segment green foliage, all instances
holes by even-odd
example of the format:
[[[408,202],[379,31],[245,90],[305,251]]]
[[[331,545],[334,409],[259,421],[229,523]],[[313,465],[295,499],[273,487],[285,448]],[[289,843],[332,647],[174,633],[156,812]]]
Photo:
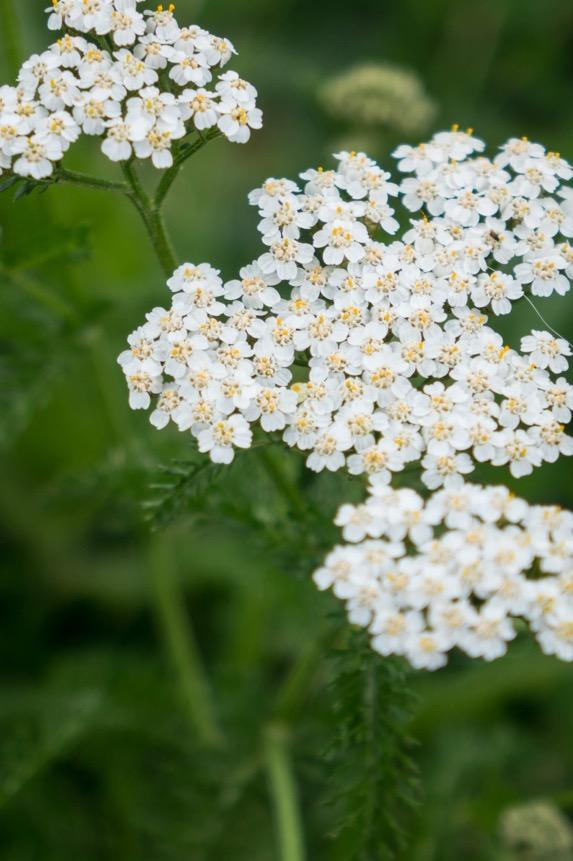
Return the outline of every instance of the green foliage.
[[[330,690],[333,706],[332,725],[333,739],[327,754],[329,769],[329,803],[332,807],[333,833],[335,844],[334,858],[349,861],[390,861],[403,857],[402,853],[407,846],[413,810],[420,800],[419,772],[414,759],[414,747],[408,724],[413,708],[413,700],[404,663],[397,658],[382,658],[373,652],[364,633],[353,630],[344,649],[337,652],[332,660],[334,678]]]
[[[148,485],[149,495],[142,503],[145,518],[154,530],[166,527],[183,514],[200,513],[204,508],[205,497],[215,482],[220,479],[224,469],[207,458],[198,455],[195,461],[173,461],[158,468],[157,475]]]

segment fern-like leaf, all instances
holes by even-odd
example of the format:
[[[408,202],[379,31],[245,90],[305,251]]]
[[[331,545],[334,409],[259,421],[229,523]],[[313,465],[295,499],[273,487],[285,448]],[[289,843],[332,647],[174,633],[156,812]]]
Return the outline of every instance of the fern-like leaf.
[[[409,815],[417,804],[419,792],[417,769],[411,755],[413,744],[407,729],[414,698],[407,686],[406,668],[398,658],[382,658],[371,650],[364,632],[352,631],[346,648],[334,656],[336,676],[331,688],[336,726],[334,741],[326,753],[331,789],[327,798],[333,817],[334,858],[346,861],[392,861],[401,857],[407,843]]]
[[[221,476],[222,468],[205,457],[200,460],[190,461],[174,461],[159,467],[156,476],[148,485],[150,494],[142,503],[146,519],[153,530],[157,530],[165,527],[185,513],[189,514],[200,510],[207,490]]]

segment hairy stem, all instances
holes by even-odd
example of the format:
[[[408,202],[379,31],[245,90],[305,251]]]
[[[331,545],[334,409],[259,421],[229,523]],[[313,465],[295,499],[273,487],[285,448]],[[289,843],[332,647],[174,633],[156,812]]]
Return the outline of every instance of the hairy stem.
[[[275,816],[279,853],[277,857],[282,861],[304,861],[305,855],[302,825],[300,818],[299,806],[295,781],[289,755],[287,733],[281,725],[271,725],[266,730],[264,747],[265,761]]]
[[[150,574],[155,595],[154,604],[159,625],[178,679],[181,692],[192,723],[202,744],[213,747],[221,744],[222,737],[216,721],[209,687],[190,627],[182,590],[178,581],[176,567],[165,539],[153,536],[150,540],[149,555]]]
[[[177,259],[160,210],[157,204],[152,201],[143,187],[131,162],[122,162],[121,166],[128,185],[130,189],[130,197],[142,219],[145,226],[151,243],[164,274],[169,277],[177,265]]]
[[[56,181],[61,181],[105,191],[111,191],[130,195],[130,187],[126,184],[88,175],[77,171],[73,171],[62,168],[60,168],[55,175]]]
[[[162,213],[158,209],[154,208],[149,215],[148,231],[156,254],[164,273],[166,277],[171,276],[174,270],[177,266],[177,258],[172,244],[166,228]]]

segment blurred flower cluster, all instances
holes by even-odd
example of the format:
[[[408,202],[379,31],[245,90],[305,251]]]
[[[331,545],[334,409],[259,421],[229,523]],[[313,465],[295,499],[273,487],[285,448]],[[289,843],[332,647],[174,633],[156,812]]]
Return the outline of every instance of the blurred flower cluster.
[[[544,800],[536,800],[510,807],[502,813],[500,824],[500,834],[503,844],[507,849],[507,861],[562,861],[569,861],[573,852],[573,829],[569,820],[553,802]]]
[[[231,43],[196,26],[180,27],[174,16],[174,5],[140,13],[137,0],[55,0],[49,10],[48,28],[68,31],[44,52],[32,56],[21,66],[17,86],[0,87],[0,170],[10,170],[17,175],[39,179],[50,176],[68,148],[82,134],[103,137],[101,151],[114,162],[132,158],[151,159],[155,167],[163,169],[173,165],[172,145],[196,129],[199,133],[216,128],[232,142],[245,143],[252,128],[261,128],[262,114],[256,106],[256,89],[232,71],[220,72],[235,52]]]
[[[554,507],[531,506],[511,494],[507,488],[464,484],[432,494],[426,502],[416,491],[371,484],[367,501],[360,506],[342,505],[336,518],[347,544],[336,547],[313,577],[319,589],[331,588],[336,596],[345,602],[350,621],[370,630],[373,648],[382,654],[404,654],[413,666],[433,670],[446,664],[446,653],[455,646],[473,657],[491,660],[505,654],[507,642],[515,637],[514,617],[526,619],[544,651],[568,661],[573,660],[573,514]]]
[[[435,116],[436,106],[425,91],[423,84],[415,72],[389,64],[368,63],[356,66],[327,81],[320,90],[319,97],[325,111],[335,119],[357,128],[390,130],[405,135],[420,134],[427,130]]]

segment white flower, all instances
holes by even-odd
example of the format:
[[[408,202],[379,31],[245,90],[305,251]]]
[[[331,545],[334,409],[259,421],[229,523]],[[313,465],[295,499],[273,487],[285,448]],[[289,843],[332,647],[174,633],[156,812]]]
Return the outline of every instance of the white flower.
[[[222,100],[217,107],[220,115],[217,124],[220,130],[230,141],[238,143],[245,143],[250,139],[251,129],[260,129],[262,126],[262,113],[260,109],[253,107],[246,107],[231,100],[226,100],[224,96]]]
[[[190,89],[185,89],[179,98],[182,106],[184,120],[191,118],[196,128],[200,130],[211,128],[217,124],[219,114],[216,99],[216,95],[202,88],[196,90]]]
[[[257,261],[263,274],[268,275],[276,274],[280,280],[287,280],[295,278],[298,272],[297,263],[302,264],[308,263],[313,258],[313,251],[311,246],[285,237],[271,245],[270,251],[262,255]]]
[[[228,71],[221,75],[215,89],[221,96],[224,102],[235,103],[249,109],[254,107],[257,95],[257,91],[253,85],[239,77],[237,73],[233,71]]]
[[[471,472],[474,468],[470,458],[467,454],[457,454],[453,452],[450,454],[440,455],[428,454],[423,458],[422,463],[424,470],[422,474],[422,480],[429,489],[433,490],[444,485],[447,487],[455,486],[460,479],[461,475]]]
[[[368,233],[364,225],[358,222],[337,219],[314,233],[314,246],[318,248],[324,248],[323,255],[324,263],[328,265],[339,265],[346,259],[352,262],[360,260],[364,255],[363,243],[368,242]]]
[[[208,61],[206,55],[201,53],[196,53],[189,55],[182,51],[174,51],[169,53],[169,61],[173,64],[168,76],[180,86],[185,86],[191,83],[198,87],[204,87],[212,81],[213,76],[210,70]]]
[[[21,138],[13,143],[12,152],[19,157],[14,161],[14,172],[18,174],[36,179],[42,179],[49,176],[53,170],[53,162],[58,161],[63,157],[63,150],[61,141],[54,139],[48,139],[40,135],[33,135],[28,138]]]
[[[129,404],[132,409],[145,409],[149,407],[151,393],[158,393],[161,389],[161,380],[160,376],[161,366],[154,360],[149,358],[139,360],[135,359],[125,366],[125,370],[130,393],[129,398]]]
[[[567,357],[571,355],[571,347],[565,340],[559,337],[555,337],[546,331],[532,330],[532,334],[522,338],[521,343],[521,348],[524,352],[531,353],[531,358],[539,368],[545,368],[549,367],[554,373],[558,373],[567,370],[568,366]]]
[[[514,270],[516,279],[522,283],[527,284],[531,283],[531,291],[534,296],[548,297],[555,291],[560,295],[565,295],[570,287],[568,279],[559,271],[565,268],[566,264],[562,257],[557,254],[540,257],[517,265]]]
[[[311,471],[319,472],[325,469],[329,471],[336,471],[344,465],[345,461],[344,451],[351,447],[352,441],[351,435],[347,427],[341,424],[333,424],[320,434],[313,446],[313,451],[307,459],[306,464]]]
[[[129,122],[120,118],[108,120],[106,124],[106,136],[101,146],[102,151],[111,161],[124,161],[129,159],[132,154],[132,142],[137,141],[142,141],[146,135],[144,122],[135,123]]]
[[[145,30],[145,24],[143,16],[136,9],[136,0],[114,0],[115,9],[111,10],[111,30],[113,37],[115,43],[120,46],[130,45],[135,41],[136,37],[144,34]]]
[[[185,133],[184,127],[172,131],[168,129],[162,129],[159,125],[147,132],[145,138],[134,142],[134,150],[137,157],[142,159],[151,157],[152,162],[155,167],[159,169],[165,169],[173,166],[173,157],[171,151],[172,141],[178,137],[182,137]]]
[[[472,299],[477,307],[483,307],[490,304],[495,314],[507,314],[511,312],[511,302],[523,296],[523,290],[520,284],[504,273],[494,272],[490,275],[482,274],[478,278],[476,287],[472,291]]]
[[[241,298],[246,308],[262,308],[266,306],[272,308],[280,301],[280,294],[272,285],[279,282],[279,276],[265,275],[256,262],[239,270],[240,280],[232,280],[225,285],[225,293],[228,299]]]
[[[77,140],[80,134],[80,128],[72,116],[68,113],[64,111],[58,111],[39,121],[37,128],[37,135],[39,139],[49,147],[53,146],[61,148],[62,151],[66,151],[73,142]]]
[[[288,417],[295,413],[297,402],[296,393],[283,388],[269,387],[260,387],[252,403],[243,415],[250,421],[260,420],[260,424],[264,431],[271,432],[284,429]]]
[[[119,103],[111,99],[99,100],[88,96],[88,94],[83,94],[81,100],[74,107],[73,114],[74,118],[85,134],[100,136],[104,134],[106,128],[106,124],[109,119],[118,119],[121,114],[121,108]]]
[[[495,466],[509,463],[511,474],[517,478],[530,474],[534,466],[539,466],[541,462],[541,452],[534,439],[525,430],[511,430],[507,429],[494,434],[493,442],[496,449],[496,453],[492,461]]]
[[[198,446],[200,452],[208,452],[213,462],[228,464],[234,459],[234,447],[247,448],[251,445],[252,434],[246,421],[240,414],[234,414],[227,418],[217,419],[205,429],[200,431],[198,435]]]

